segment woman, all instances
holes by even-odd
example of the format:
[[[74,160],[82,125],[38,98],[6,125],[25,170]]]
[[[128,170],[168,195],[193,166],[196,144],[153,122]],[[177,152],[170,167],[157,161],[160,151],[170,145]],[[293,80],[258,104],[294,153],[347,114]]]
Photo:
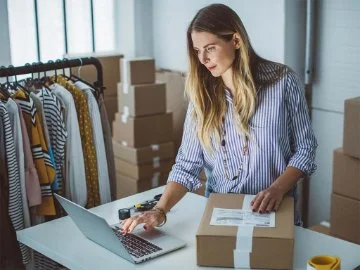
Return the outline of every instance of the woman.
[[[166,221],[166,213],[188,192],[200,187],[199,174],[204,167],[207,177],[207,196],[210,192],[257,194],[252,202],[252,209],[261,213],[277,210],[285,194],[295,196],[297,183],[303,176],[312,174],[316,168],[314,162],[317,143],[312,130],[302,86],[296,74],[286,66],[263,59],[257,55],[251,45],[245,29],[238,15],[230,8],[222,4],[213,4],[198,11],[188,28],[187,35],[189,66],[189,73],[186,84],[186,94],[189,99],[189,105],[185,121],[182,142],[163,194],[155,209],[130,218],[122,223],[124,233],[130,232],[139,224],[143,223],[146,230],[163,225]],[[296,224],[301,224],[300,218],[296,215]]]

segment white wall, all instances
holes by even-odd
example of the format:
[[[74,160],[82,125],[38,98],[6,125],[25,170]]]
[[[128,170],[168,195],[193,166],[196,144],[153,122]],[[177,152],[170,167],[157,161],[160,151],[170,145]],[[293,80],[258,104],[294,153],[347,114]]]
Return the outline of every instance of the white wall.
[[[284,50],[285,37],[284,32],[285,25],[284,4],[284,0],[266,1],[268,0],[235,0],[221,1],[199,0],[195,1],[191,0],[174,1],[162,0],[153,0],[153,24],[154,56],[156,60],[157,67],[183,71],[187,71],[186,46],[186,31],[189,24],[199,9],[211,3],[223,3],[231,7],[238,13],[244,24],[247,30],[255,50],[264,57],[275,61],[284,62],[285,53]]]
[[[10,40],[9,36],[9,32],[8,15],[7,0],[0,0],[0,33],[1,41],[0,39],[1,44],[0,55],[0,66],[3,65],[7,66],[11,64]]]
[[[343,133],[343,122],[344,100],[356,96],[360,96],[360,18],[360,1],[354,0],[318,0],[318,16],[317,21],[318,27],[316,56],[314,60],[315,65],[313,93],[313,108],[312,112],[313,116],[313,125],[316,136],[319,141],[319,149],[316,160],[317,160],[318,168],[311,180],[310,187],[310,223],[314,224],[324,220],[329,219],[330,207],[330,197],[332,189],[332,168],[333,150],[338,147],[342,147]]]
[[[285,56],[284,58],[284,62],[295,70],[304,81],[305,53],[306,24],[306,1],[302,0],[303,1],[285,1],[285,39],[284,52]]]

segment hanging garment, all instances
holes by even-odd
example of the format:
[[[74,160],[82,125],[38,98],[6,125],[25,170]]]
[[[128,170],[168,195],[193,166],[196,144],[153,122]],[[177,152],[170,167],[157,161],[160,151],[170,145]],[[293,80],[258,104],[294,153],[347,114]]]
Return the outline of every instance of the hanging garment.
[[[64,120],[63,115],[61,109],[61,104],[57,97],[51,93],[49,89],[43,88],[40,91],[36,92],[36,96],[40,99],[44,112],[44,117],[46,121],[47,125],[50,142],[52,148],[52,152],[54,156],[55,165],[56,173],[56,179],[53,185],[53,189],[62,194],[64,178],[63,177],[63,170],[65,151],[65,145],[67,136],[67,132],[65,128]]]
[[[22,207],[23,213],[24,223],[25,229],[31,226],[30,218],[29,209],[26,191],[25,178],[25,174],[24,153],[22,135],[18,106],[17,106],[16,102],[9,98],[5,105],[8,112],[13,134],[16,157],[18,163],[19,175],[20,184],[22,197]]]
[[[56,83],[55,83],[49,86],[51,92],[59,98],[64,103],[65,109],[65,117],[66,129],[68,134],[66,143],[65,166],[65,196],[72,201],[84,207],[87,205],[87,188],[86,183],[84,159],[79,126],[78,118],[74,101],[71,93],[62,86]]]
[[[105,145],[106,154],[107,158],[107,163],[109,175],[110,188],[111,192],[111,200],[115,200],[116,198],[116,176],[115,165],[113,147],[111,130],[105,105],[103,95],[100,95],[98,100],[101,118],[102,124],[103,133]]]
[[[96,153],[98,170],[98,178],[99,186],[100,200],[101,204],[107,203],[111,201],[110,185],[109,181],[109,177],[107,163],[107,159],[105,149],[104,138],[103,136],[101,119],[99,110],[98,105],[93,93],[94,89],[92,89],[84,83],[80,81],[78,81],[74,84],[85,93],[89,107],[89,111],[92,127],[94,141]]]
[[[51,185],[55,177],[55,171],[48,151],[40,123],[40,120],[34,103],[30,96],[19,89],[14,95],[15,101],[21,106],[22,114],[26,124],[30,142],[31,143],[32,153],[37,171],[41,188],[42,200],[41,205],[37,209],[37,215],[56,215],[54,201]]]
[[[29,138],[26,126],[24,119],[22,115],[20,106],[17,104],[18,109],[21,128],[23,142],[24,158],[25,177],[26,193],[28,202],[28,206],[31,207],[37,206],[41,204],[41,192],[39,180],[35,165],[33,160]]]
[[[35,105],[40,120],[39,122],[41,123],[40,126],[44,135],[45,142],[51,162],[51,163],[54,168],[56,173],[55,161],[52,147],[49,134],[47,121],[46,120],[42,102],[41,100],[35,93],[31,92],[30,97],[33,101]],[[52,182],[51,186],[52,190],[58,192],[61,187],[60,188],[61,185],[58,180],[56,174]]]
[[[9,217],[9,186],[8,171],[8,167],[6,163],[5,142],[5,138],[3,122],[0,118],[0,230],[1,234],[0,241],[0,269],[8,270],[17,269],[26,269],[22,263],[22,256],[20,250],[19,244],[16,238],[16,234]]]
[[[93,135],[91,122],[89,113],[89,109],[86,97],[84,93],[79,89],[71,83],[65,80],[66,79],[58,75],[57,81],[60,85],[64,86],[72,95],[74,100],[78,118],[81,138],[82,146],[84,155],[86,180],[87,186],[87,203],[86,207],[89,208],[96,206],[100,204],[98,176],[96,153],[94,145]]]
[[[0,101],[0,119],[2,123],[4,130],[5,152],[8,175],[8,194],[9,198],[8,205],[9,216],[13,227],[15,231],[24,229],[24,217],[22,207],[23,207],[22,200],[20,180],[19,170],[19,166],[16,158],[16,154],[14,141],[12,129],[9,116],[5,105]],[[30,260],[30,252],[29,248],[24,245],[20,243],[19,245],[21,250],[22,258],[23,263],[28,263]]]

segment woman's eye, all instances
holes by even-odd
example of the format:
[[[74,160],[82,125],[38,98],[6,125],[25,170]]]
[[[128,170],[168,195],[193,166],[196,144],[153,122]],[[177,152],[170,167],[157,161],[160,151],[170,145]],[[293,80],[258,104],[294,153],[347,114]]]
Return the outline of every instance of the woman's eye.
[[[211,52],[215,51],[215,47],[213,46],[211,47],[207,47],[207,51],[210,52]]]

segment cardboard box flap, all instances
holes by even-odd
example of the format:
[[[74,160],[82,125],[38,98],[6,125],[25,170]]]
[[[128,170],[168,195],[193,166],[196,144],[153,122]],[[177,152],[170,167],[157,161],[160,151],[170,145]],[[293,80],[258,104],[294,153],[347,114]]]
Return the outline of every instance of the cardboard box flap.
[[[212,193],[210,196],[199,227],[197,234],[202,236],[209,235],[207,236],[235,237],[237,234],[238,226],[218,226],[210,225],[211,216],[213,212],[213,208],[238,209],[242,208],[244,198],[244,194],[226,194]],[[285,197],[280,207],[276,213],[275,223],[277,227],[271,228],[254,227],[253,237],[264,238],[273,238],[294,239],[294,201],[292,197]]]

